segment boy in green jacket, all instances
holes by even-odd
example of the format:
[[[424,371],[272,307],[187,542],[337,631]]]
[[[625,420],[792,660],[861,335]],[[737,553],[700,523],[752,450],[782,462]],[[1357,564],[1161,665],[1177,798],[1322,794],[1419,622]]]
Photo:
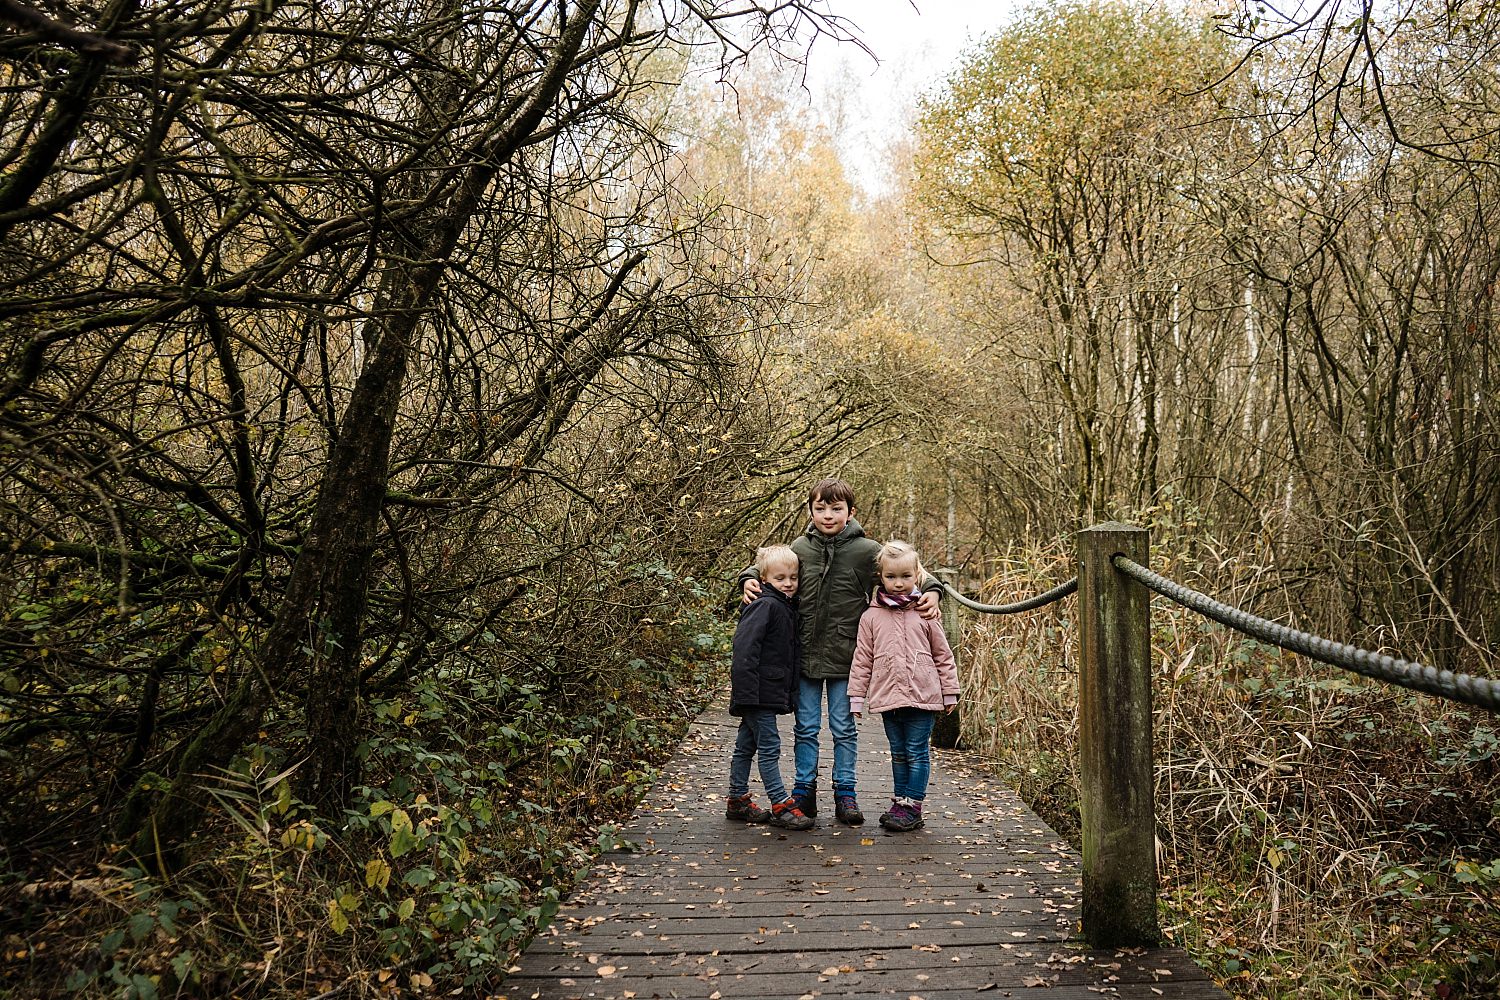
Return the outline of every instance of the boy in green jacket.
[[[792,795],[802,813],[815,817],[819,743],[825,690],[829,725],[834,744],[833,783],[836,820],[852,827],[863,823],[855,792],[857,732],[848,697],[848,683],[860,618],[867,606],[879,575],[875,560],[881,544],[867,537],[854,516],[853,489],[841,479],[824,479],[813,486],[808,495],[810,522],[804,534],[790,544],[799,559],[799,613],[803,660],[795,708],[795,779]],[[924,579],[918,609],[924,618],[938,617],[940,583],[930,576]],[[754,567],[740,573],[743,597],[747,603],[760,594],[761,584]]]

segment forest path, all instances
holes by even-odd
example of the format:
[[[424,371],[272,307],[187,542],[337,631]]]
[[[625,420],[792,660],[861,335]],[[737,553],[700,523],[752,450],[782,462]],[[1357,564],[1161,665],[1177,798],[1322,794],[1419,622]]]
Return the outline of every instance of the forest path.
[[[1089,950],[1076,940],[1081,898],[1079,856],[1008,789],[986,776],[982,760],[961,752],[935,750],[924,830],[890,835],[875,822],[889,802],[889,753],[879,718],[867,716],[860,724],[858,783],[867,825],[853,829],[834,823],[828,793],[821,795],[817,829],[799,833],[727,822],[723,814],[729,755],[738,721],[715,708],[694,723],[683,743],[623,834],[639,849],[604,854],[547,931],[537,937],[501,990],[509,1000],[692,998],[706,1000],[884,996],[907,998],[1221,998],[1227,996],[1179,949]],[[784,722],[783,772],[791,785],[790,722]],[[822,789],[832,753],[824,730]]]

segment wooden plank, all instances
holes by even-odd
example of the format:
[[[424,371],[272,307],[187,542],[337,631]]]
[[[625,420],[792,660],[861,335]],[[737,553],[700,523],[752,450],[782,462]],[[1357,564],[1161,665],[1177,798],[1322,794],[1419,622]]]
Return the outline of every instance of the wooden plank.
[[[551,1000],[575,998],[798,998],[806,996],[919,996],[926,1000],[1042,995],[1053,998],[1141,997],[1220,998],[1224,995],[1179,950],[1088,951],[1075,941],[1082,897],[1078,855],[963,754],[937,752],[924,831],[890,836],[874,825],[876,800],[863,796],[870,824],[850,830],[821,815],[815,830],[795,833],[731,823],[723,819],[723,781],[734,730],[725,716],[709,715],[694,728],[626,834],[645,850],[605,855],[547,932],[538,936],[505,983],[506,997]],[[883,734],[868,718],[862,724],[859,787],[878,788],[889,781]]]
[[[1206,975],[1180,952],[1088,950],[1072,943],[1061,945],[1006,944],[944,950],[936,963],[931,952],[915,950],[883,950],[874,946],[847,952],[640,956],[612,965],[620,973],[664,975],[750,976],[767,977],[814,972],[843,984],[851,973],[903,972],[910,982],[930,982],[937,985],[972,982],[972,970],[984,969],[992,977],[1030,976],[1043,973],[1048,980],[1056,973],[1061,981],[1144,982],[1204,980]],[[562,956],[545,968],[516,974],[514,980],[559,975],[597,975],[598,955]],[[820,970],[837,969],[832,977]]]

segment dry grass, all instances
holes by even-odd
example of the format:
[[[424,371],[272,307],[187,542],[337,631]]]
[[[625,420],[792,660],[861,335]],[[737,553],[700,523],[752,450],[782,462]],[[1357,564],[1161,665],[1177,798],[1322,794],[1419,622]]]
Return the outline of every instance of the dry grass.
[[[1500,865],[1485,871],[1500,858],[1500,732],[1493,716],[1379,685],[1245,639],[1159,599],[1153,602],[1157,792],[1165,925],[1232,993],[1257,997],[1500,996],[1495,942],[1500,939]],[[1017,617],[970,617],[961,646],[966,695],[965,739],[994,756],[1027,801],[1061,832],[1077,841],[1076,634],[1072,600]],[[1008,601],[1032,594],[1070,575],[1064,556],[1046,552],[1013,567],[984,591],[985,600]]]

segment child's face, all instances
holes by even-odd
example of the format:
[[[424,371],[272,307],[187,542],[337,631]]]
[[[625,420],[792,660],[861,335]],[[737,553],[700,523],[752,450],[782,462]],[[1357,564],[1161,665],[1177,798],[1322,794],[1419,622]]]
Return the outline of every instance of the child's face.
[[[762,582],[774,588],[789,597],[794,596],[797,591],[799,579],[798,564],[794,562],[777,564],[770,566],[763,575]]]
[[[888,561],[880,570],[881,585],[889,594],[906,594],[916,592],[920,583],[916,558],[912,556],[905,559]]]
[[[854,511],[845,501],[828,501],[820,497],[812,501],[810,508],[813,524],[819,533],[826,536],[837,536],[846,526]]]

